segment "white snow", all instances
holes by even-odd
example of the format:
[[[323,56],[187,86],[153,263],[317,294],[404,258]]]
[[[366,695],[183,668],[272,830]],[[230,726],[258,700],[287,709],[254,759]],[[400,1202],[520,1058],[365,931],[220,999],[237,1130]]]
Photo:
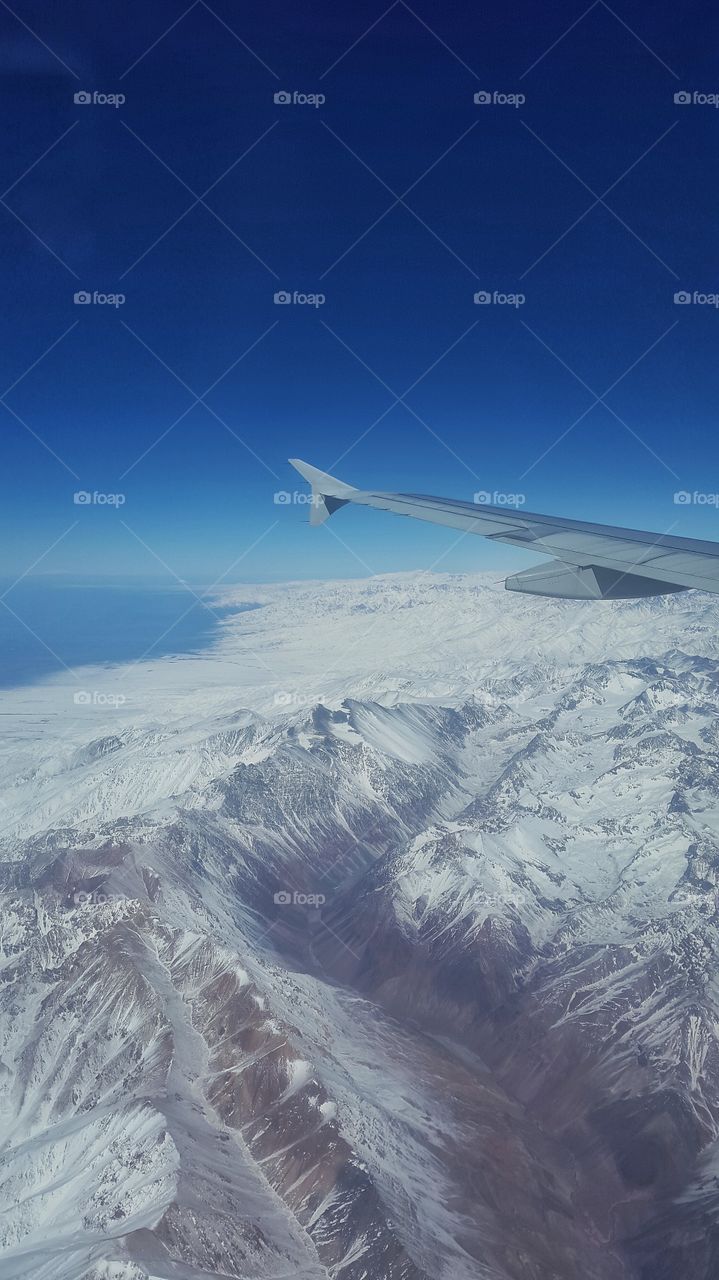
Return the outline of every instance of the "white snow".
[[[117,1241],[177,1214],[183,1247],[203,1264],[176,1275],[220,1274],[240,1245],[225,1224],[243,1201],[265,1225],[270,1245],[247,1253],[247,1275],[325,1280],[328,1272],[290,1204],[302,1196],[305,1167],[298,1167],[281,1198],[270,1178],[278,1153],[254,1157],[242,1112],[262,1064],[274,1088],[273,1105],[299,1115],[307,1105],[321,1134],[338,1133],[373,1184],[404,1247],[440,1275],[466,1280],[479,1274],[458,1243],[468,1228],[446,1150],[462,1141],[451,1099],[442,1099],[413,1034],[322,978],[278,964],[251,898],[268,867],[289,868],[287,888],[317,893],[335,863],[356,875],[389,849],[386,898],[402,931],[431,949],[473,945],[488,920],[524,928],[536,953],[549,943],[577,959],[546,997],[556,1028],[610,1016],[650,1048],[662,1081],[685,1079],[700,1111],[718,1032],[708,1000],[667,999],[650,961],[665,954],[692,990],[703,990],[716,966],[705,924],[716,904],[719,789],[715,773],[719,600],[694,593],[652,601],[585,603],[545,601],[504,592],[490,575],[403,574],[362,581],[227,588],[217,602],[262,606],[224,619],[217,642],[204,654],[71,672],[0,696],[5,734],[0,751],[0,875],[8,878],[0,921],[0,1080],[3,1085],[0,1196],[12,1208],[3,1231],[0,1272],[5,1280],[146,1280]],[[40,873],[72,849],[87,881],[102,853],[111,860],[108,900],[67,901]],[[239,1007],[249,1026],[242,1055],[224,1062]],[[73,702],[78,689],[124,694],[117,708]],[[232,1127],[208,1096],[234,1080]],[[11,862],[33,867],[33,893],[14,891]],[[220,1135],[233,1152],[232,1174],[221,1172]],[[319,1224],[329,1204],[342,1216],[331,1189],[313,1212]],[[345,1259],[363,1257],[369,1241],[353,1237]],[[300,1150],[304,1131],[289,1128],[287,1151]],[[203,1235],[202,1196],[216,1215]],[[590,967],[604,947],[605,968]]]

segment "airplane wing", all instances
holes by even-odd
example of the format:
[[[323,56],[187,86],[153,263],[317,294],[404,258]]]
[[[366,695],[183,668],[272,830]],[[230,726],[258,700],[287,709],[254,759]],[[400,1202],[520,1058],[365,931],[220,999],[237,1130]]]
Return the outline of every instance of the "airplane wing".
[[[626,599],[670,593],[693,588],[719,594],[719,544],[710,542],[596,524],[425,495],[359,490],[298,459],[288,460],[312,487],[310,524],[321,524],[347,502],[368,506],[478,534],[493,541],[551,555],[552,559],[506,578],[505,586],[508,590],[553,597],[579,599]]]

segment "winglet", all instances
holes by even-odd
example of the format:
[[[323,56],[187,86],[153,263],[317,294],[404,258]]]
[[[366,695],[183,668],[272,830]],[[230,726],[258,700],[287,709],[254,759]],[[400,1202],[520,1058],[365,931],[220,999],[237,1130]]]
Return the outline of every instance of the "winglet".
[[[339,508],[347,503],[358,490],[303,461],[295,458],[290,458],[289,462],[312,487],[312,498],[310,520],[310,525],[320,525]]]

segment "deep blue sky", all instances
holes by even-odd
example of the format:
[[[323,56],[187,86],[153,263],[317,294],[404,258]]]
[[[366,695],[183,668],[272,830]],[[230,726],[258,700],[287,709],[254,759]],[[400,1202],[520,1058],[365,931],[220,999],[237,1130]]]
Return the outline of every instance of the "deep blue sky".
[[[415,567],[470,568],[500,564],[498,548],[442,530],[361,511],[343,512],[326,530],[309,530],[304,506],[274,504],[273,493],[303,487],[285,459],[295,453],[360,485],[470,497],[476,490],[523,491],[529,509],[717,539],[717,507],[673,504],[675,489],[719,491],[716,419],[718,310],[705,305],[675,306],[675,290],[717,291],[717,111],[708,105],[674,105],[675,91],[719,91],[717,10],[707,4],[603,4],[563,3],[417,4],[327,3],[212,4],[156,3],[18,0],[0,11],[2,107],[2,262],[2,388],[12,387],[2,408],[2,575],[18,576],[77,520],[78,524],[32,572],[157,575],[163,564],[194,582],[211,582],[264,535],[229,575],[230,579],[331,576]],[[322,308],[273,305],[276,289],[325,293]],[[79,289],[125,293],[123,307],[73,305]],[[121,509],[73,504],[78,489],[126,495]],[[525,293],[523,307],[473,304],[478,289]],[[527,95],[524,106],[474,104],[479,89]],[[326,94],[324,106],[274,104],[277,90]],[[126,94],[123,106],[74,104],[78,90]],[[157,444],[157,439],[219,378],[204,407],[199,403]],[[620,377],[605,406],[597,405],[553,448],[561,436]],[[393,398],[421,378],[406,399],[417,417]],[[234,164],[201,205],[187,207]],[[382,214],[420,177],[402,205]],[[504,552],[501,564],[528,561]]]

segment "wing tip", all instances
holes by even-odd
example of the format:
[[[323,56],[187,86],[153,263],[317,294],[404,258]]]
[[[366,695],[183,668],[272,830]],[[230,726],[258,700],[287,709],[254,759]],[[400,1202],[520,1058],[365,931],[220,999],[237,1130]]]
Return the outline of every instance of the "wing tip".
[[[357,492],[354,488],[299,458],[288,458],[289,462],[294,468],[310,485],[312,490],[310,524],[314,526],[322,524],[338,509],[352,499],[352,495]]]

